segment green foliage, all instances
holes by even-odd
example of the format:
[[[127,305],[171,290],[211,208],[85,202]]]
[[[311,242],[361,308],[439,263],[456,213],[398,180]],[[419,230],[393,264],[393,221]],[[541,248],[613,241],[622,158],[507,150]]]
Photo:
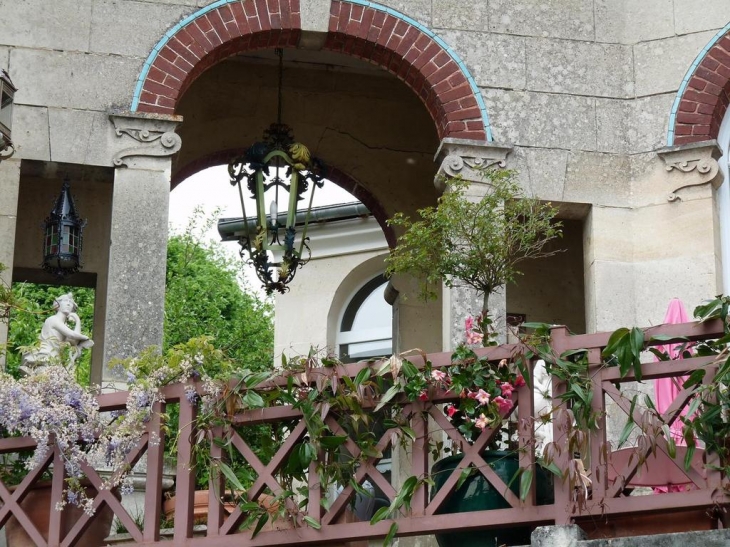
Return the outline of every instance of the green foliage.
[[[6,372],[18,378],[22,357],[20,348],[37,344],[44,320],[54,314],[53,303],[56,298],[71,291],[78,306],[78,314],[82,322],[82,333],[93,339],[94,306],[95,292],[90,288],[66,286],[57,286],[29,283],[13,283],[12,290],[13,306],[10,315],[6,364]],[[83,351],[80,358],[76,362],[76,378],[82,386],[89,386],[91,359],[91,351]]]
[[[387,261],[387,274],[404,273],[413,275],[421,281],[421,298],[435,298],[435,289],[443,281],[448,286],[459,280],[475,289],[485,297],[484,311],[490,294],[504,284],[513,282],[520,273],[519,266],[522,261],[554,254],[544,249],[545,244],[561,235],[561,224],[553,220],[558,211],[552,205],[524,195],[513,171],[483,170],[483,177],[492,190],[476,202],[467,196],[468,184],[457,177],[447,180],[448,189],[439,199],[437,207],[428,207],[418,211],[419,220],[413,220],[399,212],[387,223],[403,232]]]
[[[246,288],[242,288],[239,277],[240,265],[224,255],[219,245],[211,243],[204,243],[200,234],[206,226],[199,227],[200,219],[196,215],[184,234],[171,236],[168,243],[165,312],[164,350],[197,336],[209,336],[213,338],[217,347],[242,367],[258,370],[268,370],[272,367],[273,351],[273,325],[271,304],[260,300]]]

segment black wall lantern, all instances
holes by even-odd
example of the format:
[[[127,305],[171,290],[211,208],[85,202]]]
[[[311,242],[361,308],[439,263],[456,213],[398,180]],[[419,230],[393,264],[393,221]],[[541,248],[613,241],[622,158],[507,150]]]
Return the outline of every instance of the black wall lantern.
[[[229,164],[230,183],[238,187],[243,216],[243,234],[239,239],[242,256],[252,264],[267,293],[271,294],[275,291],[283,293],[289,289],[287,285],[293,278],[297,269],[305,264],[310,257],[306,234],[315,187],[322,187],[324,180],[324,169],[321,162],[311,157],[308,149],[302,144],[294,141],[292,130],[281,122],[281,89],[283,70],[283,53],[281,49],[276,49],[279,60],[278,120],[264,134],[264,140],[253,145],[242,155],[233,159]],[[256,217],[248,220],[245,208],[242,181],[256,202]],[[312,191],[306,210],[297,212],[304,194],[312,184]],[[286,213],[279,214],[280,205],[286,204]],[[302,228],[297,242],[297,226]]]
[[[69,179],[65,178],[60,194],[57,199],[54,208],[44,222],[44,256],[42,266],[44,270],[60,280],[71,274],[75,273],[81,268],[82,234],[87,221],[80,218],[76,210],[74,202],[70,192]]]
[[[11,158],[15,150],[11,139],[12,119],[12,111],[14,99],[14,95],[17,90],[10,79],[6,71],[0,68],[0,161]]]

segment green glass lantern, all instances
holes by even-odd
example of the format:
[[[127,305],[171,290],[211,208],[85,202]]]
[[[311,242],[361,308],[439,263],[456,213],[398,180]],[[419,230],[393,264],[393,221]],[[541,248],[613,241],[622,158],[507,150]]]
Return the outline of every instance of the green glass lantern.
[[[11,81],[9,76],[5,70],[0,69],[0,161],[10,158],[15,151],[13,145],[11,137],[12,121],[12,112],[14,99],[14,95],[17,90]]]
[[[303,144],[295,142],[288,127],[279,123],[273,125],[265,133],[265,140],[252,145],[243,155],[233,159],[228,166],[231,184],[238,187],[243,216],[243,234],[239,239],[242,256],[252,264],[267,293],[285,293],[298,268],[303,266],[309,259],[308,239],[306,235],[315,187],[322,187],[324,180],[322,163],[311,157],[309,151]],[[256,203],[256,217],[248,219],[245,208],[242,183],[244,183]],[[311,184],[312,190],[306,209],[299,210],[300,203]],[[279,213],[280,204],[287,204],[286,212]],[[297,243],[297,226],[301,229]]]
[[[44,234],[43,269],[48,272],[57,279],[61,280],[67,276],[77,272],[81,269],[81,257],[83,237],[83,230],[86,224],[86,220],[81,219],[76,210],[74,201],[72,197],[68,177],[63,182],[62,189],[53,209],[45,220],[43,228]]]
[[[231,184],[237,186],[243,215],[243,233],[239,238],[241,256],[254,266],[257,275],[267,293],[271,295],[274,291],[285,293],[298,268],[303,266],[308,260],[310,255],[306,233],[312,206],[315,188],[324,186],[324,165],[312,156],[306,146],[294,141],[291,128],[281,123],[283,66],[283,51],[277,48],[276,53],[279,58],[278,120],[265,131],[263,141],[253,144],[244,154],[233,159],[228,166]],[[247,218],[242,183],[256,201],[256,218]],[[304,194],[311,187],[312,191],[306,208],[299,210]],[[301,228],[301,233],[297,234],[297,227]]]

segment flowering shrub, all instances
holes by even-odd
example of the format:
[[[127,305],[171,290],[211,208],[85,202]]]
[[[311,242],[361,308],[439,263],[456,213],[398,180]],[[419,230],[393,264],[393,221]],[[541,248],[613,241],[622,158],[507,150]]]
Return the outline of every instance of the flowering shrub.
[[[139,357],[115,363],[116,370],[129,384],[125,411],[101,414],[96,397],[97,390],[79,385],[73,373],[60,363],[53,363],[30,370],[28,375],[18,379],[0,372],[0,427],[9,435],[30,436],[38,444],[31,457],[24,462],[26,469],[31,470],[42,465],[55,445],[61,454],[68,477],[62,501],[57,508],[61,510],[67,502],[76,505],[89,514],[93,513],[93,500],[88,498],[82,485],[83,465],[112,469],[111,476],[105,480],[104,488],[118,487],[123,494],[132,492],[132,483],[126,458],[137,445],[144,432],[157,403],[165,402],[161,388],[169,384],[201,378],[207,365],[214,363],[219,367],[223,356],[204,338],[198,338],[175,347],[163,356],[151,348]],[[217,392],[203,394],[203,399],[213,399]]]
[[[525,380],[515,364],[503,359],[496,364],[490,363],[486,357],[478,357],[474,351],[465,345],[460,345],[452,355],[452,365],[443,369],[434,369],[429,362],[420,372],[412,363],[404,362],[403,369],[405,380],[404,391],[409,399],[430,400],[438,390],[459,397],[456,402],[445,404],[444,411],[449,420],[470,443],[485,429],[492,426],[499,427],[513,409],[512,393],[515,389],[525,385]]]

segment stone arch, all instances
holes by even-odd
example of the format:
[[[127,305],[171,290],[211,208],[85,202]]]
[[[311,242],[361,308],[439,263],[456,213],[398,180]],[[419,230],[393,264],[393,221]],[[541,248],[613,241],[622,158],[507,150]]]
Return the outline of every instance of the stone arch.
[[[678,145],[714,139],[718,137],[720,126],[730,103],[730,22],[715,35],[696,57],[683,79],[672,107],[667,138],[667,145]]]
[[[382,229],[386,241],[391,248],[395,247],[396,237],[393,228],[387,225],[388,214],[378,199],[358,182],[355,178],[339,169],[328,164],[327,178],[351,194],[368,208]],[[179,168],[173,175],[171,181],[171,191],[184,180],[198,172],[208,168],[227,164],[233,157],[242,154],[244,149],[220,151],[201,157]]]
[[[464,138],[491,141],[492,137],[485,103],[473,78],[464,63],[444,41],[423,25],[392,9],[365,0],[332,0],[329,24],[324,49],[354,56],[388,70],[412,89],[428,109],[440,137]],[[239,52],[278,47],[296,47],[301,37],[300,0],[219,0],[187,17],[167,32],[154,48],[144,64],[135,89],[131,110],[150,113],[173,114],[182,95],[194,80],[207,69],[222,60]]]

